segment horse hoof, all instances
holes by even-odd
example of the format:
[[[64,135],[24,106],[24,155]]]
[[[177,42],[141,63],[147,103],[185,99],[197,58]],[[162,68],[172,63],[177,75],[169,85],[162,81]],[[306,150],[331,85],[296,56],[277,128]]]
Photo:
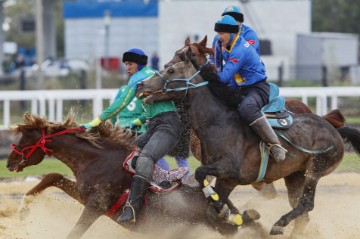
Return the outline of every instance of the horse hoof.
[[[270,235],[282,235],[283,233],[283,227],[279,226],[273,226],[270,232]]]
[[[260,218],[260,214],[255,210],[253,209],[249,209],[251,210],[245,210],[242,215],[243,221],[244,224],[252,222],[259,219]]]

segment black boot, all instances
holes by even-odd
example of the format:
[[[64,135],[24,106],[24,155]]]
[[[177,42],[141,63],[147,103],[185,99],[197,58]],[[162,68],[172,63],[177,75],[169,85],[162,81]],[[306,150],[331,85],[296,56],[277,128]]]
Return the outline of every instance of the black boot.
[[[149,181],[143,177],[136,175],[133,178],[131,188],[130,195],[127,203],[124,208],[123,213],[119,216],[120,217],[116,220],[121,223],[132,222],[136,222],[136,216],[140,211],[144,202],[144,199],[147,192],[147,190],[150,185]]]
[[[269,145],[270,153],[277,162],[283,161],[285,159],[287,150],[281,146],[281,144],[277,136],[264,115],[256,120],[252,123],[250,125],[252,128],[265,143]]]

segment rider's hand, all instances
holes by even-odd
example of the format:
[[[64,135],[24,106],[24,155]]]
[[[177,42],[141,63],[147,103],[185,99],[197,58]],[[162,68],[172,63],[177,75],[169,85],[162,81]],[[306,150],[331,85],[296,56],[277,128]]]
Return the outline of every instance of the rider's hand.
[[[90,122],[87,123],[81,126],[83,129],[84,127],[87,132],[91,130],[94,127],[96,127],[100,125],[101,122],[102,124],[102,120],[98,117],[96,118]]]

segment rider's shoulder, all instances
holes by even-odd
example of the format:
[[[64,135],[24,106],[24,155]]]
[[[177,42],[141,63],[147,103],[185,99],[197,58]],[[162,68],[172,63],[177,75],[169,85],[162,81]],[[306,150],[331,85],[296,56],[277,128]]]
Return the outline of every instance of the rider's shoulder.
[[[143,69],[137,72],[130,77],[129,81],[129,85],[131,85],[135,83],[139,82],[154,75],[155,74],[155,70],[151,68],[147,67],[144,67]]]

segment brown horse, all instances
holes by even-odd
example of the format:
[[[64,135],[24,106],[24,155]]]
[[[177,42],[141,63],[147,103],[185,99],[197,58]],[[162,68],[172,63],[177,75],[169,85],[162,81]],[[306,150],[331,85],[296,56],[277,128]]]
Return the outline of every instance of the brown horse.
[[[190,47],[186,53],[183,61],[165,69],[140,84],[137,90],[137,95],[146,97],[143,101],[149,104],[156,101],[184,99],[191,119],[191,125],[201,142],[201,159],[202,165],[196,169],[195,178],[204,187],[204,192],[213,206],[212,217],[226,218],[222,213],[226,208],[226,203],[230,194],[237,185],[246,185],[255,182],[258,176],[261,159],[261,153],[259,149],[260,139],[248,125],[242,121],[238,113],[218,98],[214,94],[206,84],[218,84],[217,75],[209,64],[202,65],[197,71],[191,61],[193,53]],[[293,126],[286,130],[281,129],[277,130],[281,143],[288,151],[286,159],[282,162],[277,162],[270,156],[263,182],[270,183],[284,177],[288,193],[289,200],[293,209],[288,213],[282,216],[272,227],[270,234],[282,234],[285,226],[295,219],[302,219],[306,222],[310,221],[307,214],[313,209],[316,186],[320,178],[332,172],[340,164],[344,153],[343,137],[349,139],[352,145],[359,148],[360,142],[360,132],[346,127],[336,129],[324,119],[314,114],[299,114],[293,115],[294,121]],[[215,176],[217,179],[214,192],[206,180],[207,175]],[[222,96],[235,94],[225,86],[218,86],[223,91]],[[294,229],[301,229],[297,222]]]
[[[49,122],[42,118],[24,113],[24,123],[12,129],[16,133],[21,135],[18,145],[12,145],[13,149],[8,158],[7,167],[10,171],[18,172],[29,166],[41,163],[46,155],[52,155],[70,168],[75,176],[76,182],[72,181],[57,173],[48,174],[32,189],[25,196],[23,201],[24,211],[29,200],[47,188],[53,186],[62,190],[85,206],[79,219],[67,238],[80,238],[85,232],[100,216],[105,215],[116,221],[121,212],[127,196],[126,192],[130,187],[132,175],[126,172],[123,166],[124,160],[131,151],[130,143],[133,137],[131,133],[118,128],[113,129],[111,123],[106,123],[88,133],[80,131],[74,120],[74,114],[70,113],[63,123],[57,123]],[[237,232],[237,226],[221,223],[213,224],[206,217],[207,205],[200,188],[191,188],[180,184],[178,189],[165,194],[149,193],[147,206],[138,217],[135,225],[125,225],[130,229],[138,229],[147,221],[155,221],[160,224],[172,222],[201,223],[217,229],[223,234]],[[245,223],[260,217],[254,210],[244,211]]]
[[[213,50],[206,47],[207,43],[207,35],[198,43],[191,43],[189,37],[185,38],[184,46],[175,52],[173,59],[164,65],[165,68],[169,67],[176,63],[180,62],[184,60],[185,53],[190,47],[192,51],[191,60],[193,64],[198,71],[200,67],[207,63],[207,55],[213,55]],[[300,101],[296,99],[287,98],[285,102],[286,104],[286,109],[291,112],[296,114],[313,113],[307,105]],[[333,125],[336,129],[337,128],[344,126],[345,120],[343,116],[339,110],[334,110],[323,116],[323,118]],[[200,141],[192,129],[190,136],[190,148],[195,158],[201,161],[201,145]],[[274,187],[271,183],[265,187],[265,192],[262,194],[267,197],[272,198],[276,196],[276,192]],[[258,190],[262,190],[264,187],[264,183],[253,183],[252,186]],[[235,103],[230,102],[231,105]]]

